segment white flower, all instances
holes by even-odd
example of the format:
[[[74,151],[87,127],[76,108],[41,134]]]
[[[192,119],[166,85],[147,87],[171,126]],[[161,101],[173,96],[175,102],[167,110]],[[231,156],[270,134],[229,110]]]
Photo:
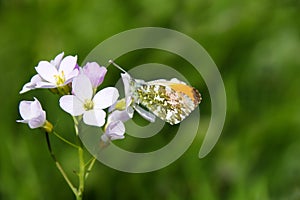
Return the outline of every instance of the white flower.
[[[77,76],[79,73],[79,71],[77,67],[77,56],[68,56],[62,59],[63,55],[63,53],[61,53],[53,60],[49,62],[47,61],[40,61],[37,67],[35,67],[36,70],[39,75],[42,79],[42,80],[36,83],[36,87],[34,88],[55,88],[63,86],[71,82],[73,78]]]
[[[107,72],[107,70],[106,68],[102,66],[100,67],[97,62],[93,62],[89,63],[89,61],[82,69],[83,74],[85,74],[90,80],[94,89],[96,88],[102,83]]]
[[[134,110],[129,106],[132,99],[128,99],[128,101],[125,101],[125,97],[111,106],[108,111],[111,112],[108,116],[104,134],[101,136],[101,140],[106,143],[112,140],[123,139],[125,138],[124,133],[125,135],[125,127],[123,122],[127,121],[133,117]]]
[[[104,142],[108,142],[108,141],[120,139],[124,139],[125,127],[123,123],[124,122],[118,121],[113,121],[115,122],[111,122],[107,127],[104,134],[101,136],[101,140]]]
[[[26,83],[23,87],[22,89],[19,93],[21,94],[37,88],[42,88],[42,84],[41,86],[40,82],[46,82],[38,73],[31,78],[30,82]],[[55,60],[51,60],[50,63],[53,66],[57,69],[59,68],[61,62],[64,55],[64,52],[62,52],[53,59]],[[44,61],[42,62],[47,62],[45,61]]]
[[[86,75],[82,74],[73,79],[72,86],[74,95],[65,95],[60,98],[60,106],[63,110],[67,112],[73,116],[78,116],[83,114],[83,120],[85,124],[92,125],[100,127],[104,125],[106,113],[102,110],[110,106],[116,102],[119,96],[119,93],[117,89],[113,87],[108,87],[101,90],[93,96],[93,90],[92,85],[89,79]]]
[[[43,127],[46,122],[46,113],[42,108],[40,102],[35,98],[34,97],[34,101],[21,101],[19,105],[19,110],[20,114],[23,119],[24,120],[17,120],[17,122],[26,123],[28,124],[30,128],[34,129],[35,128]]]

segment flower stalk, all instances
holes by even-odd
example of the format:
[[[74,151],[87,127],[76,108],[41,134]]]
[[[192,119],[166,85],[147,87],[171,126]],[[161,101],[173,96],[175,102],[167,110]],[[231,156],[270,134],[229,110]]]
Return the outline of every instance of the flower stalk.
[[[74,126],[78,144],[76,145],[67,140],[54,131],[53,130],[54,135],[64,142],[77,149],[79,170],[77,174],[78,176],[78,188],[75,187],[68,177],[63,168],[57,159],[52,149],[50,140],[48,132],[45,132],[46,140],[48,149],[51,156],[56,166],[66,182],[72,191],[76,198],[76,200],[82,200],[83,196],[85,181],[87,178],[90,172],[91,171],[96,159],[92,158],[88,164],[88,165],[85,164],[84,157],[84,149],[79,137],[78,126],[78,122],[76,118],[74,116]]]
[[[84,190],[85,176],[85,165],[83,152],[83,148],[82,143],[79,137],[78,126],[78,122],[76,118],[74,117],[73,116],[75,132],[77,138],[78,144],[78,152],[79,170],[78,174],[79,186],[77,192],[75,195],[76,196],[76,200],[81,200],[83,195]]]
[[[47,145],[49,152],[59,171],[60,172],[74,194],[78,193],[77,192],[76,188],[73,185],[69,179],[67,175],[63,169],[60,163],[58,162],[54,153],[52,150],[52,149],[49,136],[48,132],[45,133]]]

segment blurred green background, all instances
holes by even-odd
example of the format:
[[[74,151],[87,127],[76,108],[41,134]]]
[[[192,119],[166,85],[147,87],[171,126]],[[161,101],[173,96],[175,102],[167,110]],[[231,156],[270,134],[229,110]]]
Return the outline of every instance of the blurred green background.
[[[299,93],[300,79],[300,22],[299,17],[300,1],[296,0],[201,1],[195,0],[176,1],[172,0],[143,0],[139,1],[105,0],[67,1],[51,0],[0,0],[0,31],[1,87],[0,199],[10,200],[59,199],[73,199],[72,193],[56,168],[48,153],[43,134],[38,130],[30,130],[27,125],[18,124],[14,121],[19,118],[18,105],[20,100],[38,97],[46,109],[48,118],[65,133],[73,131],[70,117],[58,108],[58,97],[39,90],[22,95],[17,94],[23,86],[35,73],[34,67],[41,60],[49,60],[62,51],[66,54],[78,55],[80,64],[85,57],[98,43],[115,34],[128,29],[147,26],[155,26],[173,29],[188,35],[200,43],[208,51],[220,70],[226,87],[228,105],[226,122],[220,139],[211,153],[201,160],[197,155],[202,142],[203,135],[196,139],[186,153],[171,165],[158,171],[142,174],[130,174],[116,171],[97,162],[87,182],[85,194],[85,199],[169,199],[173,200],[190,199],[296,199],[300,199],[300,97]],[[67,147],[53,137],[56,154],[71,175],[77,164],[73,149]],[[147,57],[147,52],[143,52],[147,60],[170,64],[175,63],[172,56]],[[201,121],[208,122],[210,115],[209,102],[201,104]],[[127,66],[138,64],[133,57],[121,63]],[[196,86],[205,96],[209,96],[205,86]],[[118,142],[126,143],[126,139]]]

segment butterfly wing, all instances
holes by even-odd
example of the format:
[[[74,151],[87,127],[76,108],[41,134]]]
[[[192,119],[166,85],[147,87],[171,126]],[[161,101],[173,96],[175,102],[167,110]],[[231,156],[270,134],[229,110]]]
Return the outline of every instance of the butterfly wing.
[[[187,117],[198,105],[201,101],[201,96],[199,92],[194,88],[179,80],[175,78],[168,80],[161,79],[153,81],[147,82],[142,80],[134,79],[126,72],[122,77],[124,85],[126,99],[128,98],[132,98],[135,104],[134,108],[140,115],[151,122],[155,121],[155,117],[148,112],[137,106],[139,104],[147,108],[148,110],[161,119],[171,124],[171,125],[179,123]]]
[[[187,85],[183,82],[172,81],[160,80],[152,81],[142,85],[136,89],[136,97],[137,103],[142,105],[158,117],[172,125],[180,122],[186,118],[198,105],[200,103],[201,99],[200,93],[194,88]]]

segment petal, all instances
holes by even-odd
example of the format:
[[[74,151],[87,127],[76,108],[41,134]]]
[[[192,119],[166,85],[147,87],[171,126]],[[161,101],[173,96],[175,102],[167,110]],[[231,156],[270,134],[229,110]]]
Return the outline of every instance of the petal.
[[[91,83],[87,76],[86,76],[82,74],[75,78],[74,79],[72,84],[72,88],[74,92],[75,96],[77,96],[83,103],[86,99],[90,100],[92,99],[93,91]]]
[[[46,119],[46,114],[44,110],[41,114],[40,112],[40,115],[36,117],[31,119],[28,123],[29,127],[33,129],[34,128],[42,127],[45,123]]]
[[[77,60],[77,56],[68,56],[66,57],[62,60],[58,70],[59,72],[59,73],[63,71],[64,71],[65,76],[69,76],[67,75],[72,72],[74,69],[76,65]]]
[[[41,76],[39,74],[35,74],[37,75],[34,75],[31,79],[30,83],[35,84],[42,81],[43,80]]]
[[[66,82],[65,80],[65,84],[67,84],[71,82],[74,78],[78,76],[79,72],[79,69],[75,68],[74,70],[65,76]]]
[[[90,110],[85,112],[83,116],[83,120],[85,124],[101,127],[103,126],[105,122],[105,118],[106,114],[103,110],[99,109],[97,110]]]
[[[35,88],[55,88],[58,86],[56,84],[51,82],[46,82],[42,81],[37,83]]]
[[[39,116],[44,112],[40,103],[36,98],[34,98],[34,102],[32,102],[30,107],[31,109],[31,114],[33,118]]]
[[[116,122],[111,122],[108,126],[106,130],[105,135],[106,135],[111,139],[109,140],[123,139],[124,137],[125,130],[125,126],[124,126],[123,122],[119,121],[114,121]]]
[[[53,65],[46,61],[43,61],[39,62],[39,63],[37,67],[35,67],[35,68],[38,74],[45,80],[52,83],[56,83],[55,75],[59,74],[58,73],[58,72],[54,65]]]
[[[57,70],[59,66],[64,55],[64,52],[63,52],[59,54],[55,57],[55,59],[50,61],[50,63],[56,67]]]
[[[24,120],[28,120],[31,119],[31,105],[32,101],[21,101],[19,105],[19,112],[21,116]]]
[[[44,111],[43,110],[39,101],[35,98],[34,97],[34,101],[22,101],[19,106],[19,110],[21,115],[24,120],[24,121],[21,120],[17,122],[22,122],[24,123],[29,122],[33,119],[38,118],[38,121],[39,119],[40,123],[44,123],[46,119],[46,112]]]
[[[110,122],[115,121],[120,121],[124,122],[132,118],[132,114],[131,116],[126,110],[120,111],[121,110],[117,110],[113,111],[108,117],[108,121]]]
[[[83,68],[83,73],[88,76],[92,84],[93,88],[97,88],[103,81],[106,73],[107,73],[107,69],[104,67],[100,67],[97,62],[93,62],[89,63],[89,61]]]
[[[22,94],[31,90],[35,89],[30,82],[28,83],[26,83],[23,87],[21,91],[20,90],[19,94]]]
[[[77,116],[83,114],[85,110],[84,109],[83,104],[76,96],[72,95],[64,95],[66,96],[62,96],[59,101],[60,105],[61,108],[66,112],[72,115],[73,116]]]
[[[26,83],[23,87],[21,91],[20,90],[19,94],[22,94],[31,90],[35,89],[35,87],[30,83]]]
[[[42,81],[42,79],[39,74],[34,75],[31,79],[30,82],[26,83],[23,87],[21,91],[19,92],[20,94],[24,93],[28,91],[36,88],[36,85],[37,83]]]
[[[117,89],[113,87],[108,87],[101,90],[94,96],[93,100],[94,104],[94,108],[101,109],[107,108],[108,107],[114,104],[117,100],[119,96],[119,93]]]
[[[28,120],[16,120],[16,122],[21,123],[28,123],[30,121]]]
[[[117,101],[109,107],[108,110],[109,113],[115,110],[116,105],[118,101]]]

